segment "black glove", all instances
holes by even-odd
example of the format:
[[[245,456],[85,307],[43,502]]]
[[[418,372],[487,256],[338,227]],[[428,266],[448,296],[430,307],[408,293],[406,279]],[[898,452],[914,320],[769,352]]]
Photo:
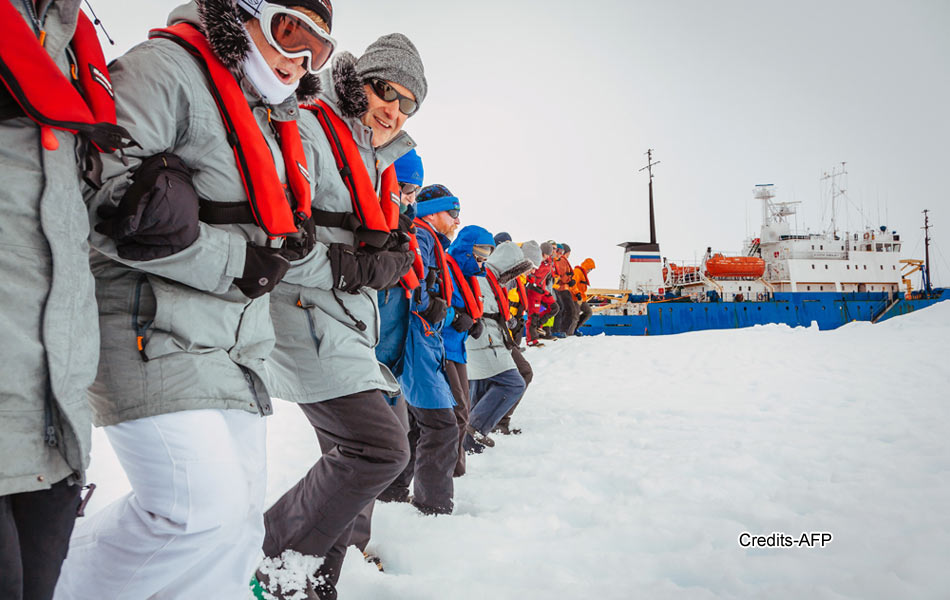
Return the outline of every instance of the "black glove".
[[[290,267],[289,261],[279,254],[281,249],[250,245],[246,247],[245,265],[242,277],[234,279],[233,283],[249,298],[254,299],[272,291]]]
[[[280,250],[280,254],[289,261],[296,261],[305,258],[312,250],[315,244],[315,226],[312,218],[306,218],[300,225],[297,233],[286,237],[284,245]]]
[[[355,293],[363,286],[379,291],[394,286],[413,265],[414,253],[408,250],[384,250],[369,252],[345,244],[335,243],[330,245],[328,253],[335,288],[346,292]]]
[[[425,281],[425,289],[429,290],[433,288],[438,280],[440,270],[436,267],[430,267],[427,273]]]
[[[410,233],[414,233],[415,229],[413,220],[409,216],[404,213],[401,213],[398,218],[398,229],[403,232]]]
[[[474,324],[474,321],[468,313],[461,309],[457,308],[451,325],[457,332],[462,333],[470,330]]]
[[[511,331],[514,332],[520,329],[519,321],[518,317],[512,316],[506,323],[507,328]]]
[[[574,296],[577,301],[580,302],[582,301],[582,294],[580,293],[575,293]]]
[[[428,308],[420,314],[426,321],[432,325],[435,325],[440,322],[446,317],[448,310],[448,306],[444,299],[440,296],[434,295],[430,295]]]
[[[477,339],[481,336],[484,330],[484,327],[482,319],[478,319],[474,321],[474,323],[469,329],[469,334],[472,338]]]
[[[568,285],[572,287],[576,285],[577,281],[573,278],[571,278],[568,283]]]
[[[192,180],[192,172],[177,155],[169,153],[161,153],[145,159],[133,175],[132,183],[117,206],[105,205],[99,207],[97,214],[103,221],[95,225],[96,231],[115,240],[119,257],[130,260],[145,261],[169,256],[189,247],[199,236],[199,199]]]

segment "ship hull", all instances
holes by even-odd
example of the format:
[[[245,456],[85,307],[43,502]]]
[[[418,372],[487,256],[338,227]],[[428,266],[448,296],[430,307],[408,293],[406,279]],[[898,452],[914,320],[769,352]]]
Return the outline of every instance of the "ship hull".
[[[594,315],[578,330],[584,335],[667,335],[695,331],[742,328],[773,323],[807,327],[816,322],[820,330],[831,330],[853,321],[880,321],[912,312],[950,298],[950,289],[935,290],[932,298],[899,299],[893,305],[886,293],[776,293],[773,300],[761,302],[650,302],[644,315]]]

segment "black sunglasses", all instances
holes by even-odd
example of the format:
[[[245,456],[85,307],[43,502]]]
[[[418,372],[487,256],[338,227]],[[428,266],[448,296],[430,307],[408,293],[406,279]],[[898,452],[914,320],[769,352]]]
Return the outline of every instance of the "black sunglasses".
[[[400,190],[402,194],[409,195],[413,194],[418,192],[421,186],[415,184],[407,183],[400,183]]]
[[[390,102],[399,99],[399,111],[408,116],[412,116],[418,109],[418,103],[414,100],[398,92],[387,82],[381,79],[373,78],[369,82],[375,93],[379,98],[386,102]]]

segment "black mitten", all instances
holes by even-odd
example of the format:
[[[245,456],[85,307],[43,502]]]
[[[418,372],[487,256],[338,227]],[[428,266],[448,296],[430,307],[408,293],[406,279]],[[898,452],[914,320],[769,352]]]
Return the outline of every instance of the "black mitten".
[[[472,338],[477,339],[481,336],[484,330],[484,327],[482,319],[477,319],[469,329],[469,334]]]
[[[289,261],[279,254],[279,249],[248,245],[246,251],[244,272],[240,278],[235,278],[233,282],[242,292],[247,297],[253,299],[270,292],[282,278],[290,267]]]
[[[162,258],[176,253],[191,245],[199,236],[199,199],[192,180],[192,172],[177,155],[169,153],[161,153],[145,159],[133,175],[132,183],[117,206],[105,205],[99,207],[96,214],[103,220],[94,226],[96,231],[115,240],[119,257],[127,259],[141,261]]]
[[[429,304],[426,310],[421,313],[421,315],[426,321],[432,325],[435,325],[445,319],[448,311],[448,305],[442,297],[434,295],[430,295]]]
[[[462,309],[456,308],[455,313],[451,326],[459,333],[465,332],[470,330],[474,323],[474,321],[468,313]]]

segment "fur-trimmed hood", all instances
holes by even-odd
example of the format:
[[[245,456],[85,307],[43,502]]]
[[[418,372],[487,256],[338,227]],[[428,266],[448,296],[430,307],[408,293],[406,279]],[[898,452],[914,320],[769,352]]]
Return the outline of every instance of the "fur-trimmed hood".
[[[521,247],[509,240],[498,245],[489,257],[485,265],[495,273],[500,285],[505,285],[520,275],[526,273],[534,268],[530,260],[525,257]]]
[[[183,22],[187,22],[196,25],[204,32],[214,53],[231,72],[243,76],[243,62],[249,51],[251,42],[245,30],[244,25],[233,0],[194,0],[178,7],[171,12],[168,18],[168,25]],[[311,101],[320,93],[320,82],[317,76],[307,73],[299,82],[296,93],[297,100],[303,103]]]

